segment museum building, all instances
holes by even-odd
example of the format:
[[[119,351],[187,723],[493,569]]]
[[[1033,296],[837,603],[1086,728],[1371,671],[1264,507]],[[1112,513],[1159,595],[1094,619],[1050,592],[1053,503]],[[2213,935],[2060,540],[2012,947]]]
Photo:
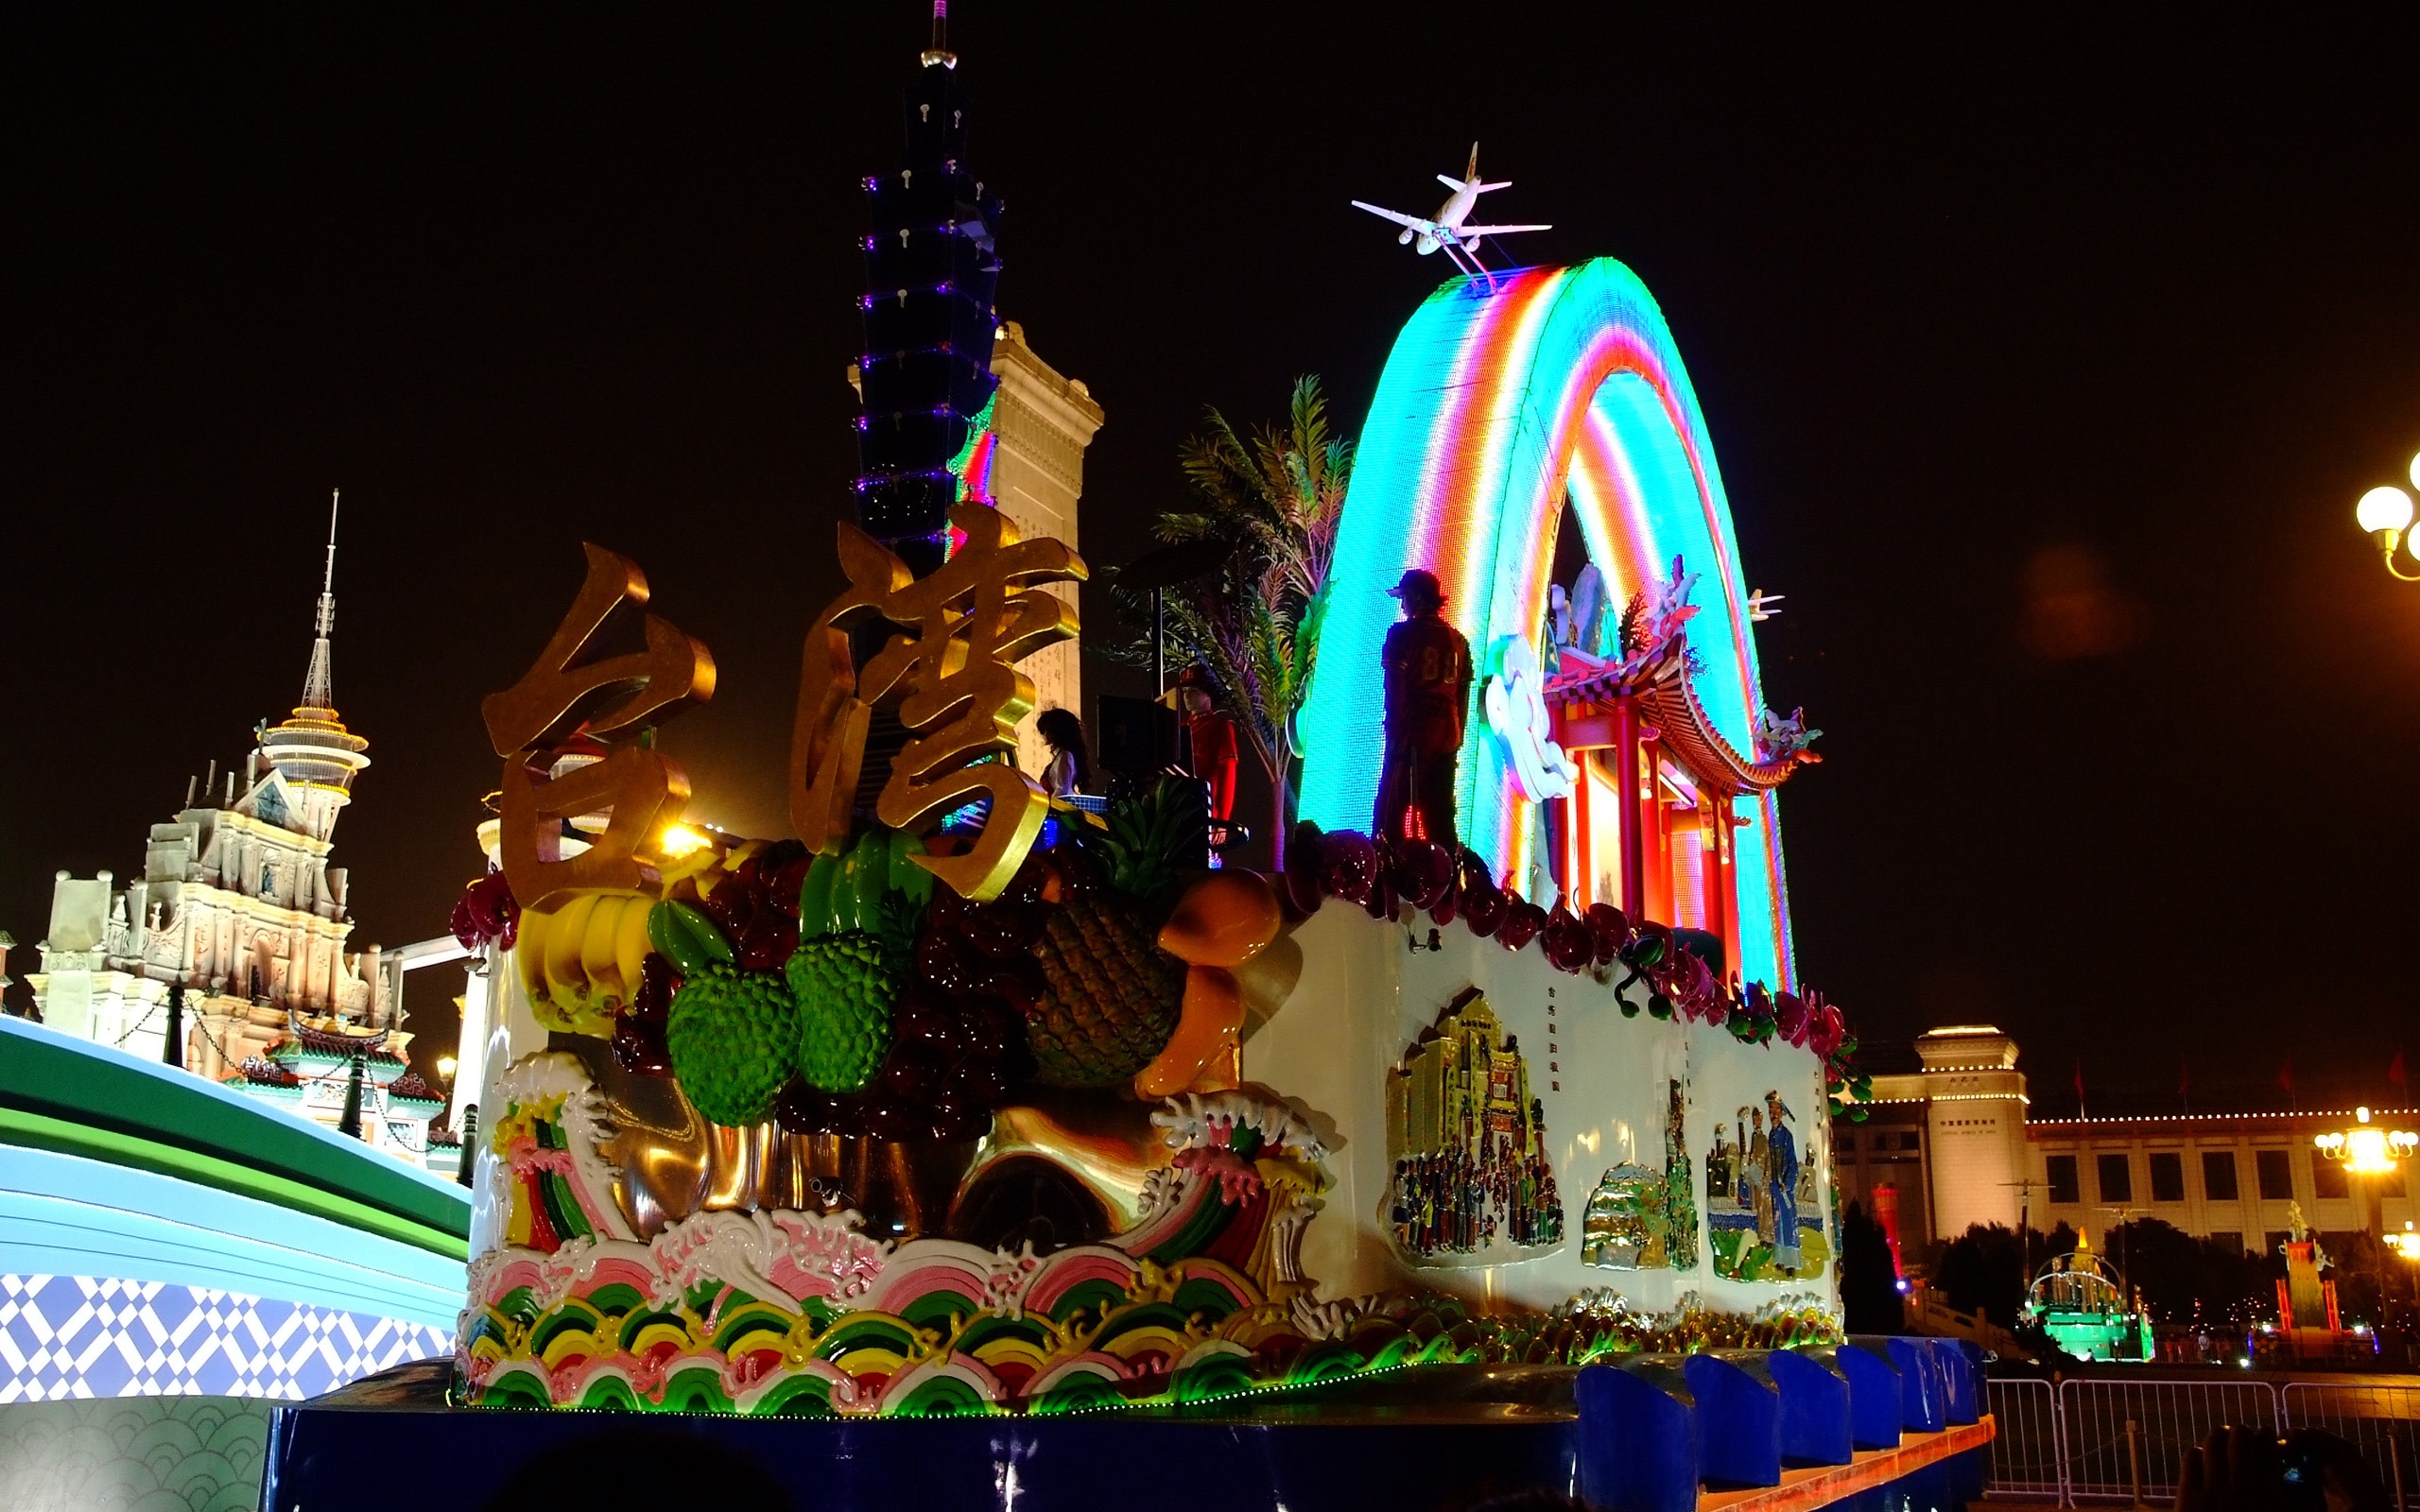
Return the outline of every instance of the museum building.
[[[2313,1140],[2354,1123],[2354,1108],[2031,1119],[2016,1040],[1994,1026],[1965,1025],[1934,1029],[1917,1038],[1918,1072],[1876,1074],[1868,1122],[1834,1125],[1835,1168],[1842,1200],[1858,1202],[1892,1233],[1904,1267],[1976,1223],[2048,1229],[2063,1223],[2096,1239],[2131,1218],[2155,1217],[2189,1233],[2266,1253],[2285,1242],[2292,1203],[2322,1235],[2359,1231],[2366,1218],[2342,1167],[2320,1156]],[[2390,1231],[2420,1218],[2401,1172],[2383,1178],[2381,1217]],[[2372,1109],[2392,1127],[2420,1124],[2420,1108]]]

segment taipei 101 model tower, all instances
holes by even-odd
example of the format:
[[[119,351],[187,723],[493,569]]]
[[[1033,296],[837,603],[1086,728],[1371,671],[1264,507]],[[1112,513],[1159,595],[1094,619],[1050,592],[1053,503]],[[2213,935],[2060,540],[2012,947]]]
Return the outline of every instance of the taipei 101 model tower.
[[[856,522],[923,576],[947,558],[949,508],[961,497],[1000,509],[1024,538],[1052,538],[1079,550],[1083,456],[1104,416],[1083,383],[1057,372],[1029,348],[1020,326],[996,316],[1000,198],[966,165],[967,105],[946,41],[946,0],[935,0],[932,38],[905,98],[906,148],[894,171],[862,180],[869,213],[861,295],[864,350],[849,373],[861,400]],[[1027,657],[1020,670],[1036,684],[1036,709],[1082,709],[1080,644],[1072,638]],[[859,799],[869,803],[904,735],[890,708],[877,707]],[[1020,727],[1019,766],[1035,772],[1049,759],[1029,714]],[[1046,589],[1075,602],[1075,584],[1055,584]]]
[[[935,0],[932,42],[905,99],[906,148],[895,170],[863,180],[871,225],[863,245],[866,281],[860,301],[865,340],[856,375],[863,406],[858,423],[861,472],[856,483],[857,523],[923,576],[946,558],[947,512],[957,497],[959,477],[952,468],[979,432],[998,384],[992,370],[1001,201],[966,165],[967,101],[955,77],[957,57],[945,47],[946,0]]]

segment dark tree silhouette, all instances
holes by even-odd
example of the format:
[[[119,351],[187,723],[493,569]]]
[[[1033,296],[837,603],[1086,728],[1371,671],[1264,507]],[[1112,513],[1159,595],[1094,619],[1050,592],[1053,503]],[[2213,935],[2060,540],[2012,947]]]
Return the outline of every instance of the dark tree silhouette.
[[[1858,1202],[1851,1201],[1842,1216],[1840,1281],[1846,1326],[1851,1333],[1898,1333],[1905,1331],[1896,1277],[1886,1233]]]
[[[1962,1312],[1983,1314],[2001,1328],[2014,1328],[2030,1280],[2025,1252],[2016,1231],[2001,1225],[1974,1225],[1945,1247],[1934,1280],[1951,1306]]]

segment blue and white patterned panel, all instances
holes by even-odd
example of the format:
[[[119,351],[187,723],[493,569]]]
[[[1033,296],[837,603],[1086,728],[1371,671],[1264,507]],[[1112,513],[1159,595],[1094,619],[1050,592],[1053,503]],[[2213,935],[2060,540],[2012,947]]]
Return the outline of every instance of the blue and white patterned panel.
[[[398,1364],[448,1353],[451,1333],[423,1323],[158,1281],[72,1276],[0,1275],[0,1403],[76,1398],[194,1394],[297,1400],[314,1397]]]

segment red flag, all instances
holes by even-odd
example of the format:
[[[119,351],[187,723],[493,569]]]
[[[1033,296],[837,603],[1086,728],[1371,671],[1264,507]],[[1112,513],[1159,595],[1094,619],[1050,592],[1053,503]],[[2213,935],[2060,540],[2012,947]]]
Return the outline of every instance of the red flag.
[[[2177,1091],[2180,1097],[2189,1095],[2189,1062],[2180,1058],[2180,1074]]]
[[[2397,1089],[2400,1093],[2408,1095],[2409,1091],[2405,1057],[2403,1050],[2398,1050],[2392,1058],[2387,1073],[2387,1079],[2390,1085]]]
[[[2075,1063],[2073,1085],[2078,1100],[2080,1117],[2083,1115],[2085,1100],[2085,1086],[2079,1057]]]
[[[2295,1082],[2290,1054],[2286,1057],[2276,1079],[2276,1085],[2290,1094],[2294,1091]]]

